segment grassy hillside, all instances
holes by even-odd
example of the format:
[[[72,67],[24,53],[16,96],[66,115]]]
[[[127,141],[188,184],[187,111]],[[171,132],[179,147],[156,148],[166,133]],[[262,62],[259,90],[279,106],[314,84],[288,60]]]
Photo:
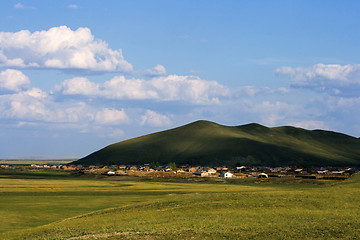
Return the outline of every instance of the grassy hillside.
[[[185,164],[209,166],[222,165],[234,166],[238,164],[245,165],[265,165],[269,166],[292,165],[310,166],[315,165],[323,166],[328,165],[336,166],[351,165],[360,165],[360,140],[354,137],[329,131],[317,130],[312,131],[288,126],[284,127],[269,128],[256,124],[250,124],[239,126],[229,127],[206,121],[198,121],[188,125],[128,140],[110,145],[75,162],[76,164],[91,165],[122,164],[143,164],[157,161],[161,164],[172,162],[179,164]]]
[[[360,239],[359,203],[360,199],[360,174],[342,182],[318,180],[311,180],[307,183],[289,184],[284,180],[275,184],[268,180],[256,180],[251,184],[229,184],[225,182],[216,184],[198,183],[149,182],[118,177],[101,178],[103,179],[64,176],[68,173],[50,175],[54,172],[48,171],[44,175],[31,173],[16,175],[1,171],[0,186],[0,239],[106,239],[312,239]]]

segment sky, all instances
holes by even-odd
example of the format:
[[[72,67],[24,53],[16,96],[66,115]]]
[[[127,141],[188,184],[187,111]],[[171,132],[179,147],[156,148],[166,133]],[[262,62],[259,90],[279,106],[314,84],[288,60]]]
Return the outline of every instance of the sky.
[[[38,0],[8,1],[0,1],[0,158],[81,158],[110,144],[131,138],[180,126],[198,120],[208,120],[224,125],[236,126],[254,122],[270,127],[289,125],[309,129],[323,129],[360,137],[360,26],[360,1],[266,0],[195,0],[120,0],[64,0],[60,1]]]

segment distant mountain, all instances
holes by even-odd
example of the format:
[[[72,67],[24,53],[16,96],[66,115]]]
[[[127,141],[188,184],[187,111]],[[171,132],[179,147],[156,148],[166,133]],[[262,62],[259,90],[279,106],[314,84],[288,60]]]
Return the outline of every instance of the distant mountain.
[[[321,130],[307,130],[288,126],[269,128],[255,123],[239,126],[225,126],[207,121],[196,121],[196,122],[172,129],[135,138],[110,145],[85,157],[73,163],[86,165],[133,164],[141,164],[155,162],[162,164],[174,162],[178,165],[186,164],[206,166],[213,166],[224,165],[228,166],[245,165],[280,166],[285,165],[308,166],[360,166],[360,139],[339,133]]]

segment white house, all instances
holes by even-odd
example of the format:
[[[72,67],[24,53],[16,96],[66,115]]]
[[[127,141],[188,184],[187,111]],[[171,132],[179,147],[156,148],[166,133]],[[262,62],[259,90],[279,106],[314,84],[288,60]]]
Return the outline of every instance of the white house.
[[[230,178],[234,175],[232,173],[228,172],[222,172],[220,175],[220,177],[229,178]]]
[[[260,178],[268,178],[268,174],[264,173],[261,173],[257,176]]]
[[[110,175],[115,175],[115,172],[111,171],[107,171],[106,173],[105,171],[105,174]]]
[[[211,168],[207,170],[208,174],[215,174],[217,171],[215,169]]]

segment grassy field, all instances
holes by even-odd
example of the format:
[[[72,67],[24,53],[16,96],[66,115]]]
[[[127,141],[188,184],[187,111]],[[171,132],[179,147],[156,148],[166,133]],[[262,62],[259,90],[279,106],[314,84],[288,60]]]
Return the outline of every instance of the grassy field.
[[[0,159],[0,164],[17,165],[22,165],[41,164],[55,164],[59,165],[63,164],[67,164],[71,162],[75,161],[75,159]]]
[[[257,180],[244,182],[228,183],[163,182],[147,181],[137,178],[93,176],[77,176],[67,172],[28,170],[21,171],[1,170],[0,175],[0,239],[265,239],[360,239],[360,174],[345,181],[326,181],[312,180],[299,182],[274,180],[266,181]]]

